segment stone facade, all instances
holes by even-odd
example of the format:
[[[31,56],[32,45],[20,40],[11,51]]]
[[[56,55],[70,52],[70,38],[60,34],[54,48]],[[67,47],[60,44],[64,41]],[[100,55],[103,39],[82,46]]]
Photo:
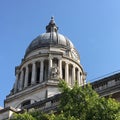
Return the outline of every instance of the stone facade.
[[[91,83],[94,89],[102,96],[107,97],[111,97],[119,101],[120,101],[120,73],[115,73],[111,75],[110,75],[95,81],[96,82]]]

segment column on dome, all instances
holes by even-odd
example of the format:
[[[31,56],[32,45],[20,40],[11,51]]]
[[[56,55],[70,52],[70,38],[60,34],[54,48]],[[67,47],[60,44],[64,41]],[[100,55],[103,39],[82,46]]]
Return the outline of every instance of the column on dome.
[[[25,82],[25,78],[26,68],[23,68],[23,79],[22,88],[24,88]]]
[[[51,70],[51,69],[53,65],[52,61],[53,62],[51,55],[50,57],[49,55],[49,69],[48,74],[49,72],[49,76],[50,78]]]
[[[58,62],[59,72],[59,78],[62,79],[62,60],[60,58]]]
[[[25,87],[29,86],[28,85],[28,64],[26,67],[25,78],[24,88]]]
[[[17,91],[21,90],[20,89],[20,85],[21,83],[20,82],[21,70],[18,75],[18,80],[17,87]]]
[[[80,84],[83,85],[82,74],[80,71]]]
[[[77,74],[77,80],[79,86],[80,84],[80,71],[78,69]]]
[[[14,87],[14,93],[16,93],[18,88],[18,71],[16,74],[16,79]]]
[[[73,86],[75,82],[75,66],[73,64],[72,71],[72,84],[71,82],[72,86]]]
[[[43,82],[43,75],[44,67],[43,69],[44,65],[44,61],[45,60],[41,59],[40,64],[40,83]]]
[[[68,64],[69,63],[65,62],[65,80],[67,84],[68,82],[68,75],[69,77],[68,68]]]
[[[82,77],[83,81],[83,84],[86,84],[86,73],[83,73],[83,79]]]
[[[32,85],[35,84],[36,80],[36,63],[34,61],[32,64],[32,70],[31,83]]]
[[[22,90],[23,82],[23,76],[24,74],[22,69],[20,77],[20,84],[19,82],[20,86],[20,90]]]

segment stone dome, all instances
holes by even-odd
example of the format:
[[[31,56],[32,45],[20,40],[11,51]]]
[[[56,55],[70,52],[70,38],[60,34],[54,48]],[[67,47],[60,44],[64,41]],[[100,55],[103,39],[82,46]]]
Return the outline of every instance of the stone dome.
[[[70,50],[71,48],[75,48],[74,47],[72,43],[68,38],[63,35],[58,33],[58,27],[56,25],[53,17],[51,17],[51,21],[50,21],[48,26],[46,26],[46,33],[44,33],[40,35],[32,41],[26,50],[25,55],[25,56],[29,54],[31,52],[37,49],[45,47],[51,47],[53,46],[66,48]]]

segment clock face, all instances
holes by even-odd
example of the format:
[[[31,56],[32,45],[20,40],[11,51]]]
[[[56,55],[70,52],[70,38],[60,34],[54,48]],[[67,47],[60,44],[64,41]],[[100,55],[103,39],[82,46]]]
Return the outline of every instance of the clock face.
[[[73,48],[71,51],[72,58],[75,60],[79,60],[79,58],[77,53]]]

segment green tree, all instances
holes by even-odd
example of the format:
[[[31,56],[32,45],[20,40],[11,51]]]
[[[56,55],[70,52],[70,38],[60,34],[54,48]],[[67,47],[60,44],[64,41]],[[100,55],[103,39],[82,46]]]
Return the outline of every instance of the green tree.
[[[33,118],[35,118],[35,120],[49,120],[49,115],[42,112],[43,111],[38,110],[34,110],[28,113],[31,115],[32,115]]]
[[[120,103],[115,100],[111,98],[107,98],[101,97],[93,90],[91,85],[88,85],[90,84],[80,87],[76,82],[75,85],[74,84],[73,88],[69,87],[62,79],[59,84],[59,87],[62,94],[60,101],[59,111],[57,112],[60,114],[54,114],[54,113],[47,115],[49,114],[41,113],[39,110],[35,111],[37,110],[28,113],[20,114],[15,114],[11,120],[120,120]]]
[[[37,120],[33,117],[31,117],[33,116],[26,112],[22,114],[17,114],[15,113],[10,120]]]
[[[91,85],[89,84],[82,87],[80,87],[76,82],[72,89],[69,87],[67,85],[64,81],[61,81],[59,85],[60,89],[62,93],[61,101],[60,106],[60,111],[63,111],[64,116],[68,119],[68,117],[74,117],[79,120],[120,120],[120,103],[115,100],[111,98],[107,98],[101,97],[93,90]]]
[[[10,120],[49,120],[49,115],[48,115],[44,113],[39,110],[32,110],[32,111],[19,114],[17,114],[15,113]]]

